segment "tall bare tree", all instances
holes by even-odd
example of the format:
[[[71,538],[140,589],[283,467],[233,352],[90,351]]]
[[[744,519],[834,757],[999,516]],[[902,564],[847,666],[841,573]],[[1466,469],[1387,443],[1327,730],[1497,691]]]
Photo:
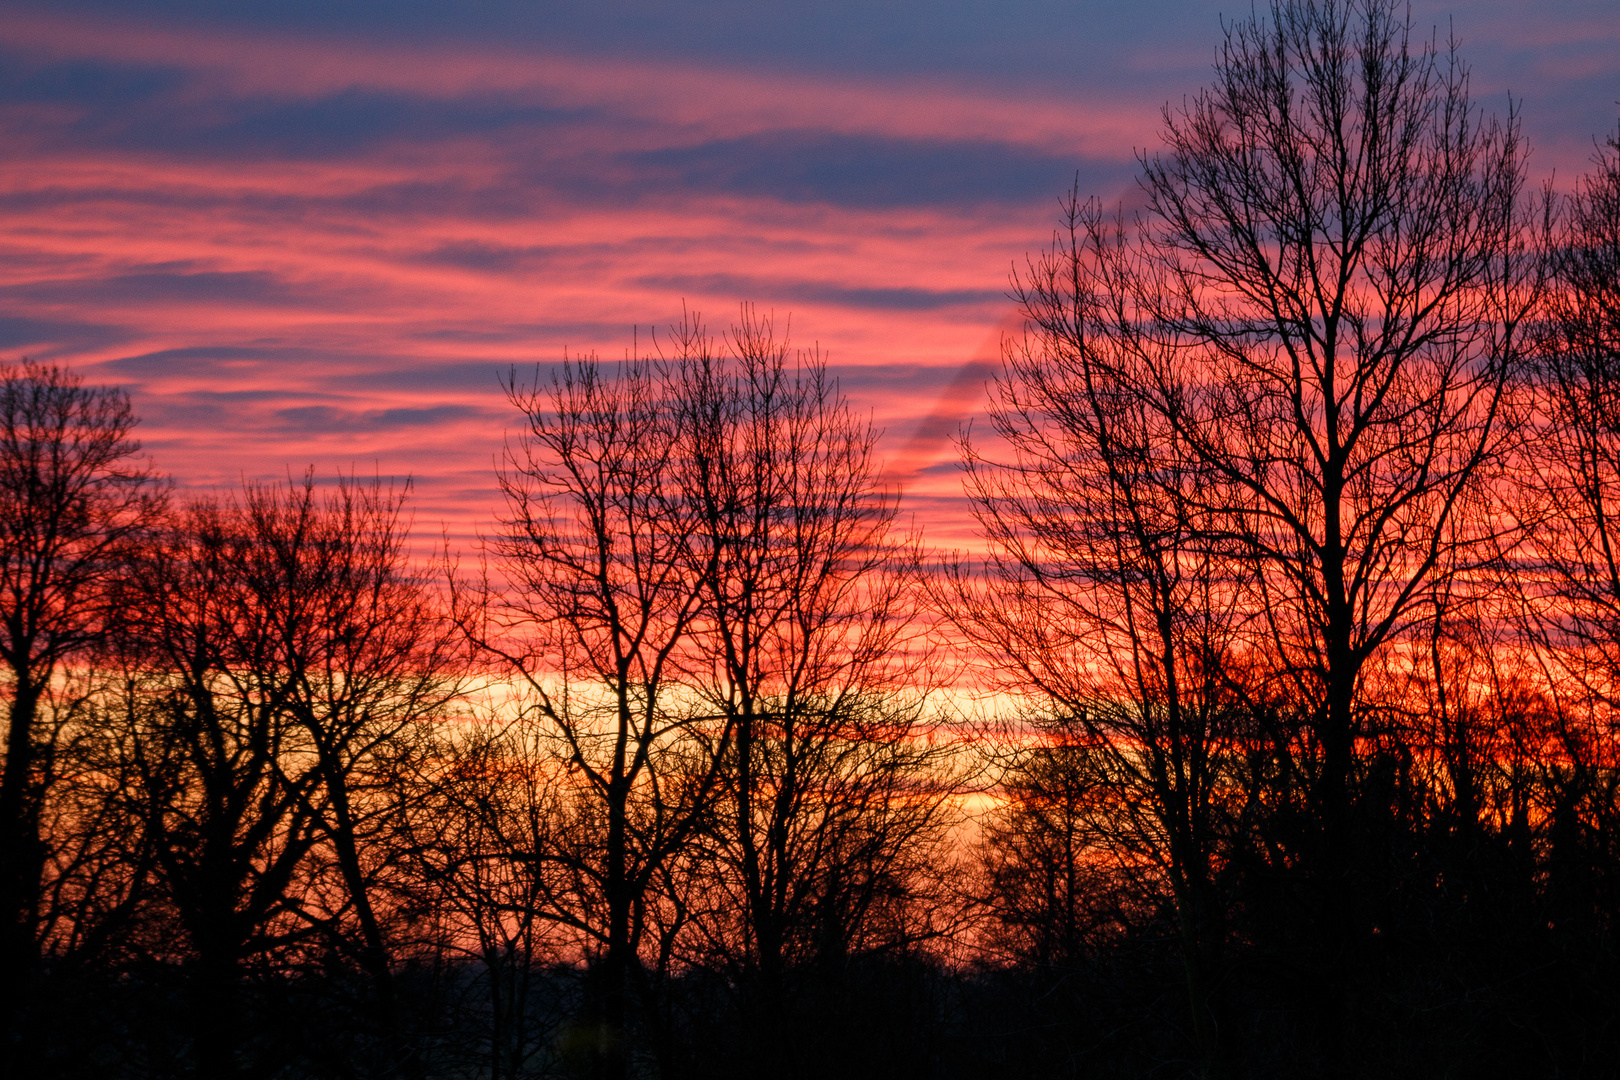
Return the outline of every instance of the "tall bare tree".
[[[1469,100],[1467,72],[1455,54],[1412,43],[1410,18],[1386,0],[1359,3],[1285,3],[1228,29],[1212,86],[1179,112],[1166,112],[1166,152],[1144,161],[1143,184],[1148,200],[1139,302],[1178,361],[1152,365],[1156,378],[1137,387],[1211,476],[1210,492],[1242,494],[1210,503],[1214,535],[1251,568],[1266,626],[1268,661],[1302,703],[1320,758],[1311,797],[1322,828],[1315,863],[1323,947],[1318,1021],[1323,1068],[1347,1069],[1348,966],[1369,925],[1357,908],[1351,798],[1358,740],[1368,733],[1364,690],[1370,660],[1433,611],[1433,589],[1472,564],[1453,551],[1489,552],[1494,521],[1460,511],[1505,460],[1514,432],[1505,410],[1509,382],[1525,353],[1524,319],[1537,298],[1540,265],[1522,196],[1525,151],[1515,118],[1487,120]]]
[[[1197,503],[1212,479],[1171,423],[1135,390],[1168,351],[1135,320],[1122,232],[1107,225],[1096,205],[1070,197],[1065,224],[1053,246],[1013,282],[1026,321],[1024,335],[1009,340],[989,419],[1004,461],[964,439],[967,492],[990,548],[984,577],[956,568],[939,589],[946,612],[990,666],[994,683],[1015,694],[1035,696],[1036,734],[1061,746],[1089,747],[1101,759],[1088,783],[1118,789],[1111,803],[1118,828],[1136,834],[1132,845],[1158,853],[1179,919],[1193,1029],[1206,1069],[1216,1062],[1218,1022],[1211,1010],[1222,933],[1220,905],[1212,894],[1224,760],[1232,753],[1240,677],[1237,650],[1245,624],[1245,580],[1205,537],[1207,514]],[[1055,758],[1045,775],[1068,777]]]
[[[1091,212],[1052,266],[1036,269],[1033,294],[1100,299],[1035,325],[1080,349],[1081,360],[1054,367],[1041,352],[1008,380],[1046,409],[1044,372],[1081,372],[1072,382],[1090,444],[1133,466],[1128,488],[1153,493],[1152,512],[1175,509],[1172,532],[1146,516],[1146,531],[1184,569],[1210,557],[1208,579],[1216,612],[1242,589],[1244,663],[1269,679],[1267,694],[1297,701],[1307,738],[1273,740],[1307,748],[1315,760],[1302,773],[1319,827],[1309,851],[1321,947],[1316,1014],[1322,1068],[1347,1069],[1348,965],[1369,925],[1357,905],[1352,803],[1359,741],[1370,732],[1369,663],[1435,611],[1435,589],[1494,551],[1491,517],[1462,511],[1504,465],[1513,436],[1507,389],[1524,356],[1524,320],[1538,296],[1540,263],[1522,194],[1524,149],[1515,118],[1487,120],[1469,100],[1467,73],[1454,52],[1412,43],[1410,18],[1388,0],[1287,2],[1228,25],[1211,86],[1164,118],[1164,151],[1141,159],[1145,211],[1111,229]],[[1041,502],[1048,483],[1038,478],[1029,499],[1034,515],[1054,516]],[[1026,560],[1029,581],[1051,580],[1041,556]],[[1116,489],[1101,493],[1136,516],[1139,504]],[[1226,663],[1218,649],[1184,667]],[[1100,342],[1089,368],[1080,343]],[[1066,446],[1036,452],[1064,463]],[[1136,574],[1140,553],[1120,567]]]
[[[570,834],[576,844],[570,859],[578,891],[551,915],[589,936],[591,967],[587,1020],[593,1070],[604,1077],[623,1077],[629,1066],[629,1003],[642,971],[638,952],[647,926],[649,891],[665,865],[689,838],[710,802],[729,728],[706,719],[678,689],[679,659],[702,602],[704,572],[692,559],[700,522],[682,492],[680,420],[667,365],[633,357],[612,371],[593,358],[566,362],[551,385],[508,388],[528,428],[520,444],[510,448],[500,480],[508,505],[493,547],[504,581],[489,597],[487,626],[469,628],[485,650],[502,663],[524,693],[525,721],[547,736],[577,791],[565,802],[580,816]]]
[[[0,652],[9,703],[0,796],[0,958],[8,974],[0,994],[6,1027],[5,1061],[10,1061],[37,956],[37,919],[48,840],[40,834],[40,819],[56,771],[53,699],[64,664],[86,656],[99,642],[106,616],[106,586],[136,540],[152,523],[164,504],[165,491],[150,469],[136,459],[140,446],[131,436],[135,421],[127,396],[118,389],[87,387],[78,375],[59,367],[27,363],[0,366]]]
[[[689,362],[680,369],[687,449],[683,477],[701,517],[695,571],[704,575],[703,603],[683,668],[687,678],[733,731],[720,812],[711,831],[716,877],[705,877],[714,918],[703,920],[707,953],[729,964],[766,1058],[757,1067],[780,1075],[793,1070],[793,1044],[784,1036],[791,1005],[785,996],[790,969],[836,962],[868,933],[879,895],[908,888],[906,877],[940,831],[943,799],[921,794],[945,782],[942,754],[919,727],[920,670],[909,602],[917,561],[915,540],[893,534],[895,503],[880,487],[873,453],[877,431],[852,413],[816,352],[795,354],[769,318],[746,306],[725,340],[725,356],[688,344]]]
[[[1549,778],[1561,792],[1558,813],[1565,841],[1603,853],[1591,868],[1574,875],[1588,878],[1585,916],[1610,929],[1620,924],[1620,875],[1612,869],[1620,848],[1620,776],[1612,732],[1620,696],[1620,495],[1620,134],[1598,149],[1591,172],[1579,179],[1565,203],[1550,254],[1553,273],[1539,353],[1537,396],[1542,420],[1528,446],[1521,490],[1529,496],[1526,517],[1537,522],[1512,579],[1532,614],[1531,635],[1557,692],[1561,768]]]
[[[1133,387],[1210,475],[1212,533],[1253,568],[1269,623],[1267,639],[1275,668],[1311,703],[1324,758],[1320,807],[1336,874],[1342,874],[1347,791],[1359,726],[1357,700],[1366,661],[1423,616],[1440,579],[1467,566],[1447,555],[1485,538],[1457,527],[1463,502],[1503,459],[1513,433],[1503,414],[1507,382],[1524,356],[1523,320],[1536,298],[1540,267],[1521,197],[1525,150],[1515,119],[1488,120],[1470,103],[1466,70],[1454,54],[1410,43],[1411,26],[1392,2],[1276,4],[1269,16],[1233,24],[1220,53],[1214,86],[1165,119],[1167,150],[1142,164],[1148,204],[1136,301],[1169,349]]]

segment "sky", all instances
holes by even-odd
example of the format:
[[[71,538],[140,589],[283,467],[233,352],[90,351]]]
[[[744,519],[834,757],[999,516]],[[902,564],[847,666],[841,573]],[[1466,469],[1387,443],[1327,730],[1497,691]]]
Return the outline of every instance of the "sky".
[[[692,310],[721,332],[748,300],[826,357],[852,402],[879,426],[889,477],[934,544],[971,545],[950,437],[981,408],[1000,333],[1017,323],[1007,292],[1011,267],[1046,244],[1068,188],[1129,205],[1137,152],[1157,147],[1161,111],[1207,84],[1223,21],[1252,10],[1229,0],[858,2],[557,3],[510,0],[104,0],[0,1],[0,358],[58,361],[132,394],[146,453],[185,490],[319,470],[413,478],[417,528],[464,540],[489,526],[498,503],[493,466],[518,418],[500,389],[503,374],[531,378],[568,354],[617,358]],[[1620,116],[1620,5],[1613,0],[1413,2],[1419,34],[1458,39],[1481,107],[1499,115],[1516,106],[1533,147],[1531,175],[1567,187]]]

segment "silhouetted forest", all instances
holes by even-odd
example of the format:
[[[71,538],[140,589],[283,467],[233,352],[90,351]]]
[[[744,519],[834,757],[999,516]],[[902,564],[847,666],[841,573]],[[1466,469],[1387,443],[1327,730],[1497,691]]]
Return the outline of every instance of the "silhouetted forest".
[[[955,555],[930,548],[882,480],[876,430],[844,399],[828,366],[747,305],[725,333],[688,316],[647,354],[608,364],[590,356],[505,384],[513,423],[497,478],[504,499],[477,549],[425,558],[407,531],[409,485],[309,474],[208,496],[180,494],[142,458],[127,395],[27,361],[0,369],[0,674],[9,714],[0,792],[0,997],[10,1077],[594,1077],[1603,1077],[1620,1071],[1620,143],[1611,137],[1565,194],[1531,183],[1519,120],[1478,108],[1457,50],[1423,41],[1396,3],[1286,1],[1227,26],[1210,86],[1164,114],[1161,149],[1139,157],[1140,211],[1114,210],[1073,191],[1052,244],[1013,275],[1024,329],[1007,338],[985,416],[960,437],[963,484],[984,548]]]

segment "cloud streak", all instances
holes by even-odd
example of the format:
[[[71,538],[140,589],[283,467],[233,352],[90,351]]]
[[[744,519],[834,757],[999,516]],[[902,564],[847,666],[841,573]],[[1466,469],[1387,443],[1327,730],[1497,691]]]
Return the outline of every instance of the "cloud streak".
[[[1214,6],[1165,26],[1168,8],[1100,9],[1081,18],[1037,0],[994,9],[956,6],[925,27],[901,9],[693,9],[691,27],[664,27],[654,9],[625,4],[625,19],[516,5],[441,23],[425,10],[391,18],[389,34],[357,34],[370,0],[313,7],[231,5],[239,18],[176,0],[155,6],[67,0],[48,9],[13,6],[0,19],[0,351],[67,361],[134,392],[149,450],[185,483],[203,486],[317,466],[417,475],[422,521],[443,517],[465,536],[495,500],[490,467],[509,421],[499,379],[576,351],[615,357],[688,305],[723,325],[740,299],[772,307],[829,357],[854,400],[884,428],[895,476],[922,508],[957,506],[949,436],[976,408],[1008,313],[1006,270],[1049,236],[1058,198],[1073,182],[1112,201],[1130,189],[1135,148],[1153,145],[1159,106],[1198,89],[1219,32]],[[1620,34],[1596,15],[1538,20],[1533,42],[1506,7],[1479,5],[1464,28],[1478,88],[1536,81],[1555,103],[1538,140],[1537,168],[1577,173],[1620,85],[1600,58]],[[887,28],[883,47],[850,36],[855,26]],[[1606,94],[1597,113],[1571,103]]]

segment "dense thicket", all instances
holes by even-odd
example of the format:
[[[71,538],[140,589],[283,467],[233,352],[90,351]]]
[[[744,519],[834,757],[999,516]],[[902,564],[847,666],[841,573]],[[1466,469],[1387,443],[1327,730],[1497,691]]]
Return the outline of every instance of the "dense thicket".
[[[0,368],[0,662],[9,720],[0,788],[0,939],[6,1075],[128,1077],[900,1077],[1613,1075],[1620,1070],[1620,534],[1620,136],[1567,196],[1527,193],[1518,121],[1483,117],[1455,53],[1413,42],[1399,8],[1370,3],[1283,3],[1228,28],[1211,87],[1165,117],[1164,148],[1140,163],[1145,209],[1130,217],[1073,196],[1056,242],[1013,280],[1025,329],[1008,339],[983,433],[963,440],[964,482],[985,546],[970,557],[930,558],[881,481],[874,429],[845,401],[823,363],[750,308],[718,339],[689,317],[649,356],[575,360],[506,390],[519,423],[497,474],[505,505],[476,559],[414,560],[400,491],[353,477],[292,479],[210,497],[176,497],[139,458],[128,398],[40,364]]]

